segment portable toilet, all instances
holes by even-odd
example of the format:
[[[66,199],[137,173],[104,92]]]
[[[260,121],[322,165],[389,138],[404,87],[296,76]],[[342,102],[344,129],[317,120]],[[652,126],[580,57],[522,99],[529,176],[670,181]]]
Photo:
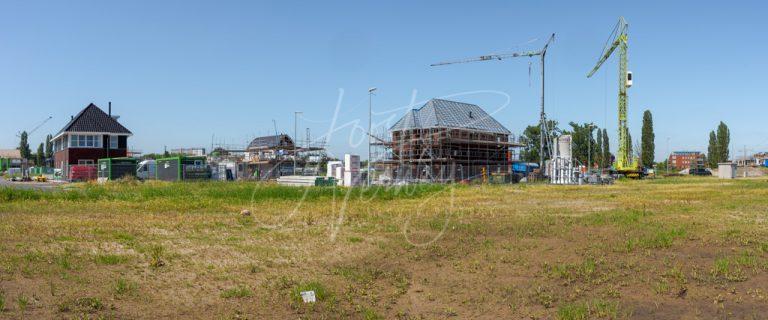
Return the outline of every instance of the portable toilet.
[[[126,157],[121,157],[119,158],[104,158],[98,160],[98,178],[101,180],[115,180],[120,179],[126,176],[136,176],[137,166],[137,159]]]

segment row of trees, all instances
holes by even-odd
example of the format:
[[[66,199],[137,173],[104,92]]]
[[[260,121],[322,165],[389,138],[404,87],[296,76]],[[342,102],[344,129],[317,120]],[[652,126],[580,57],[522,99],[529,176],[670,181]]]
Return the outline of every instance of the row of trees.
[[[25,131],[20,134],[20,143],[18,149],[22,158],[25,159],[31,159],[36,166],[44,166],[47,162],[52,161],[53,156],[53,152],[52,135],[47,135],[45,141],[40,143],[37,149],[36,154],[32,154],[28,140],[28,133]]]
[[[591,161],[593,165],[601,167],[607,167],[611,165],[613,157],[610,151],[609,137],[606,129],[601,129],[592,123],[586,123],[580,124],[573,122],[569,123],[570,129],[561,129],[557,121],[553,120],[547,120],[547,126],[552,136],[547,137],[548,143],[552,143],[551,139],[559,135],[568,134],[572,136],[572,156],[580,162],[586,164]],[[540,161],[540,135],[541,131],[539,125],[531,125],[525,129],[520,139],[524,146],[520,156],[523,161],[537,163]],[[545,148],[545,158],[551,158],[550,150]]]
[[[560,129],[556,120],[547,120],[547,126],[554,137],[564,134],[570,134],[572,138],[573,157],[583,164],[588,164],[591,160],[591,165],[601,168],[611,167],[614,158],[610,150],[609,135],[605,128],[600,128],[592,123],[579,124],[574,122],[569,123],[570,129]],[[650,167],[654,166],[655,148],[652,114],[647,109],[644,113],[640,147],[637,155],[641,162],[641,166]],[[528,162],[538,163],[540,159],[540,129],[538,125],[532,125],[525,129],[520,140],[525,145],[521,154],[521,160]],[[629,154],[633,156],[634,152],[631,135],[629,135]],[[545,158],[551,158],[550,150],[545,149]]]

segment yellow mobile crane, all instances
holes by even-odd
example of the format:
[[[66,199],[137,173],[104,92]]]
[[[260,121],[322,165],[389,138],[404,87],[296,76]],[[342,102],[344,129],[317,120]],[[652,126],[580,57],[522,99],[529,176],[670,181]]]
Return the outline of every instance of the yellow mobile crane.
[[[639,178],[643,176],[643,172],[639,167],[639,161],[630,154],[631,148],[629,138],[629,130],[627,124],[627,107],[628,103],[627,94],[627,90],[632,84],[632,74],[628,69],[628,60],[627,56],[628,46],[628,25],[624,17],[620,17],[618,22],[613,31],[609,37],[609,41],[613,39],[610,45],[606,44],[595,67],[588,73],[587,78],[591,77],[603,64],[612,54],[618,47],[619,51],[619,83],[618,106],[618,151],[614,167],[614,171],[619,174],[622,174],[628,177]]]

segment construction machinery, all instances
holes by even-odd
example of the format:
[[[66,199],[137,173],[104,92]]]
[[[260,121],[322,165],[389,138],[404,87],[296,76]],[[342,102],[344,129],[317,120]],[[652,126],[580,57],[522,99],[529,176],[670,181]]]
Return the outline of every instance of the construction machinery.
[[[589,79],[618,48],[619,52],[619,82],[618,105],[618,151],[613,171],[618,174],[633,178],[638,178],[643,176],[643,172],[639,167],[639,161],[630,154],[631,148],[629,138],[629,131],[627,123],[627,112],[628,102],[627,89],[632,86],[632,74],[628,69],[628,25],[624,17],[620,17],[600,55],[596,65],[587,75]]]
[[[429,66],[437,66],[462,63],[474,62],[478,61],[501,60],[509,58],[526,57],[530,57],[539,56],[541,65],[541,98],[540,121],[540,159],[539,168],[544,168],[545,156],[545,144],[550,141],[549,132],[548,128],[546,128],[546,118],[544,105],[545,95],[545,58],[548,47],[554,40],[555,34],[553,33],[545,44],[540,50],[519,52],[498,54],[485,55],[474,58],[443,62],[432,64]],[[552,149],[550,145],[550,154],[552,154]]]
[[[29,136],[36,131],[45,124],[52,119],[52,116],[49,116],[43,121],[38,124],[32,129],[28,131],[27,130],[27,135]],[[20,138],[22,134],[22,132],[19,132],[15,135]]]

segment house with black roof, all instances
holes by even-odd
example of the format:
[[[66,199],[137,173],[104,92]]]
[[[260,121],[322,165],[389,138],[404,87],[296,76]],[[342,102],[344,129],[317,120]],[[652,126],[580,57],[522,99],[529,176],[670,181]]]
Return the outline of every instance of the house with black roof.
[[[65,171],[72,165],[93,165],[97,163],[98,159],[107,158],[126,157],[128,148],[128,139],[133,133],[117,121],[118,117],[111,114],[111,102],[107,113],[94,104],[92,102],[71,119],[53,138],[54,150],[54,166]]]

